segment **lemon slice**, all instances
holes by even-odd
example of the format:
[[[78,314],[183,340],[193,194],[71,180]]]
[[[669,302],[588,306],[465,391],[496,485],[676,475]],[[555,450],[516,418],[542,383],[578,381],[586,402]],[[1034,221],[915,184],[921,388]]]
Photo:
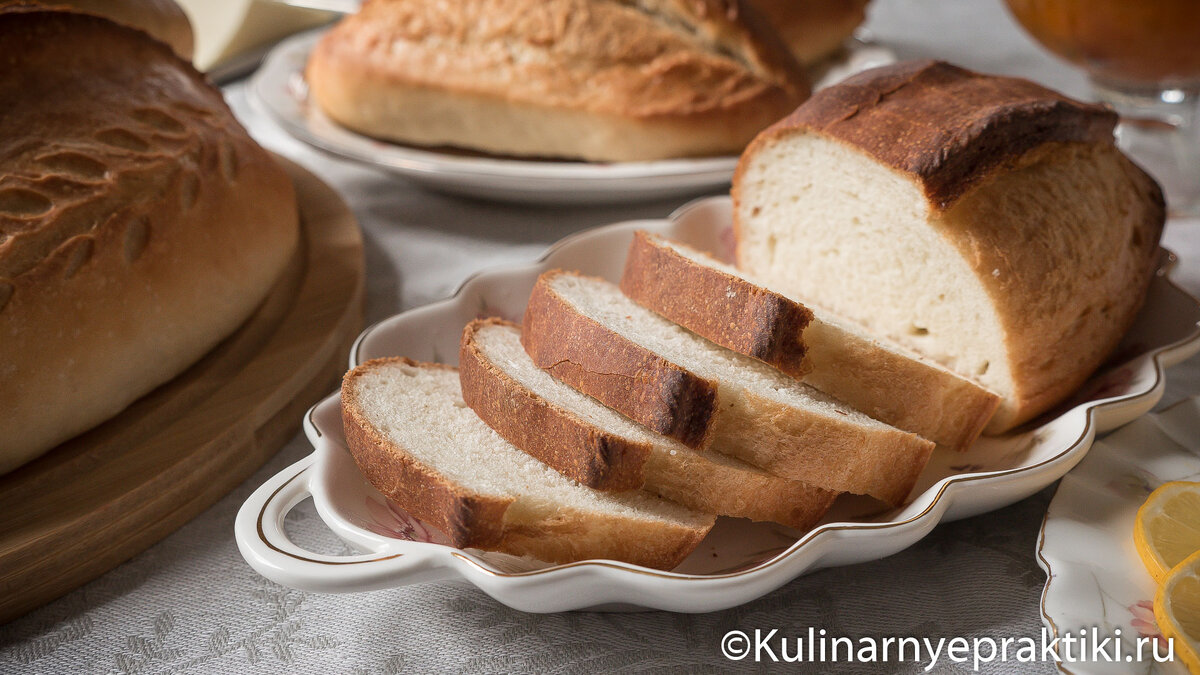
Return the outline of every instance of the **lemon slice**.
[[[1163,484],[1150,495],[1137,513],[1134,531],[1134,538],[1136,549],[1144,564],[1157,583],[1161,584],[1170,571],[1187,557],[1200,550],[1200,483],[1176,481]]]
[[[1192,674],[1200,673],[1200,551],[1187,558],[1169,572],[1155,597],[1154,614],[1159,629],[1164,637],[1173,640],[1175,657],[1182,659]]]

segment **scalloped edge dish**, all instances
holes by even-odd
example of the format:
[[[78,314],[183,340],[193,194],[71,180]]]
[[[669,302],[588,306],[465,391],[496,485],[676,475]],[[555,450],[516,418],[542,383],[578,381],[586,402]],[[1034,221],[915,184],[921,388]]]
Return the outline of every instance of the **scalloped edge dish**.
[[[1163,265],[1151,286],[1146,305],[1110,366],[1101,369],[1067,405],[1006,436],[981,439],[964,453],[936,452],[905,506],[882,512],[864,511],[862,500],[841,499],[824,522],[809,532],[795,532],[777,525],[722,518],[696,551],[675,570],[663,572],[611,561],[588,561],[551,566],[536,561],[437,544],[436,534],[388,502],[363,480],[343,444],[339,396],[335,393],[309,410],[304,428],[316,452],[267,481],[242,505],[235,528],[239,547],[250,565],[271,580],[310,591],[353,592],[440,580],[468,581],[506,605],[525,611],[650,608],[687,612],[713,611],[749,602],[812,570],[883,558],[914,544],[939,522],[983,513],[1018,501],[1053,483],[1083,458],[1097,433],[1126,424],[1150,410],[1163,394],[1165,367],[1200,351],[1200,304],[1165,276],[1174,257],[1164,251]],[[559,241],[537,262],[485,271],[469,279],[452,298],[399,314],[366,329],[351,350],[350,366],[379,356],[403,355],[420,360],[454,363],[461,327],[478,316],[520,317],[537,274],[551,268],[568,268],[611,279],[618,279],[633,231],[645,228],[728,258],[731,246],[731,203],[727,196],[694,201],[666,220],[631,221],[592,229]],[[312,554],[288,541],[282,521],[292,506],[311,496],[324,523],[364,555],[341,557]]]
[[[1157,586],[1139,558],[1133,543],[1133,530],[1137,512],[1152,491],[1167,481],[1200,481],[1200,396],[1183,400],[1162,411],[1138,419],[1105,438],[1097,440],[1089,454],[1060,482],[1043,521],[1036,550],[1038,565],[1048,574],[1041,598],[1042,621],[1054,639],[1066,631],[1097,627],[1103,637],[1111,636],[1122,643],[1121,654],[1134,655],[1138,638],[1164,640],[1154,620],[1153,601]],[[1188,669],[1181,663],[1157,663],[1145,646],[1141,662],[1108,661],[1102,658],[1063,665],[1064,672],[1101,674],[1186,675]],[[1165,642],[1160,642],[1160,655],[1166,655]]]

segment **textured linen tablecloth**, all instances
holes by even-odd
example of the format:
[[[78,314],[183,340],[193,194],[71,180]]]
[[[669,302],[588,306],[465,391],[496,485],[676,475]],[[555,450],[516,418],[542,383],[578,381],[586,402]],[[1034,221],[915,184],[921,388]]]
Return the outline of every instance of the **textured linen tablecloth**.
[[[801,635],[810,625],[841,636],[1036,637],[1040,632],[1039,597],[1045,577],[1036,564],[1033,547],[1052,489],[997,512],[941,526],[914,547],[880,561],[812,573],[745,607],[704,615],[574,613],[535,616],[510,610],[472,588],[439,583],[359,595],[327,595],[299,592],[264,580],[243,561],[233,540],[233,520],[241,502],[270,476],[311,451],[299,434],[264,467],[217,504],[160,543],[84,587],[0,629],[0,672],[381,673],[447,670],[481,672],[691,671],[730,668],[718,646],[726,631],[779,628],[782,634]],[[235,111],[261,143],[307,166],[342,192],[357,214],[366,236],[367,323],[448,296],[469,275],[482,268],[536,258],[551,242],[585,228],[630,218],[667,216],[680,200],[612,208],[539,208],[466,201],[424,192],[389,176],[322,156],[283,135],[247,105],[241,84],[226,88]],[[939,57],[977,69],[1029,77],[1077,96],[1088,96],[1083,76],[1046,55],[1018,30],[997,0],[875,0],[867,29],[902,58]],[[1175,278],[1194,293],[1200,292],[1200,221],[1171,223],[1165,241],[1183,260]],[[347,552],[305,504],[289,518],[296,542],[326,553]],[[1200,391],[1200,363],[1196,359],[1170,370],[1163,406]],[[991,663],[982,673],[1054,672],[1052,664]],[[813,672],[866,672],[865,665],[792,664]],[[926,663],[910,662],[875,667],[879,672],[921,672]],[[941,660],[933,672],[970,672],[971,666]]]

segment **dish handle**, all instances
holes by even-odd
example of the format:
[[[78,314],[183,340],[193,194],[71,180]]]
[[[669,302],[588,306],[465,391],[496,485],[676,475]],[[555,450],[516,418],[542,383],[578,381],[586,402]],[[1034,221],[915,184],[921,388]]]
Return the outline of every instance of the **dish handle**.
[[[241,506],[235,522],[235,536],[240,553],[254,569],[268,579],[299,590],[322,592],[361,592],[444,579],[451,575],[429,555],[414,546],[402,552],[392,548],[351,556],[324,555],[305,550],[291,541],[284,530],[285,517],[299,503],[311,497],[309,484],[314,456],[310,455],[281,471],[257,489]]]

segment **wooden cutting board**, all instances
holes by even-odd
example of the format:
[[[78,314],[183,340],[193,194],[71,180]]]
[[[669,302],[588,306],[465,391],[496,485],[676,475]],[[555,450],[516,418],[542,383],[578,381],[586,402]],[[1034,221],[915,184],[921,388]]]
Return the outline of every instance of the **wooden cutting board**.
[[[258,311],[236,332],[185,373],[135,402],[117,417],[0,479],[0,622],[8,621],[102,574],[176,530],[244,480],[297,432],[304,411],[333,388],[346,367],[348,349],[361,328],[364,285],[362,238],[352,213],[334,190],[297,165],[280,158],[296,186],[301,222],[301,247]]]

